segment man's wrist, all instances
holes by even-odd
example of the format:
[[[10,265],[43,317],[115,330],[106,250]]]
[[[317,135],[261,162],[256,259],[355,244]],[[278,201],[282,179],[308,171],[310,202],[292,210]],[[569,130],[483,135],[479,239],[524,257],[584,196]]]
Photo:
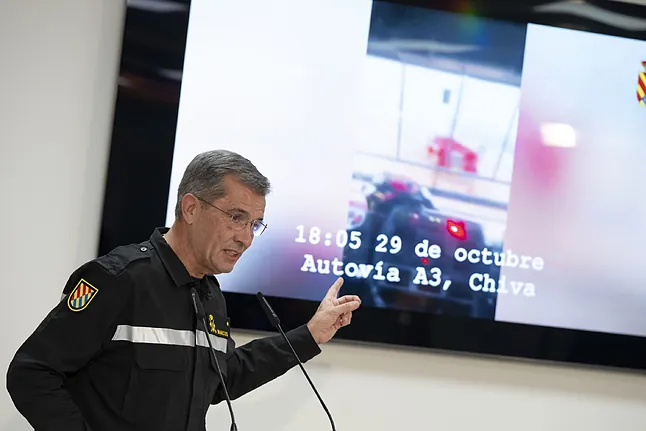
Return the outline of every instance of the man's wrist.
[[[314,334],[313,328],[314,326],[311,320],[306,325],[309,332],[313,339],[316,343],[318,345],[320,345],[320,342]]]
[[[316,341],[313,336],[308,325],[301,325],[301,326],[287,332],[287,336],[301,360],[304,363],[318,355],[321,351],[320,345]]]

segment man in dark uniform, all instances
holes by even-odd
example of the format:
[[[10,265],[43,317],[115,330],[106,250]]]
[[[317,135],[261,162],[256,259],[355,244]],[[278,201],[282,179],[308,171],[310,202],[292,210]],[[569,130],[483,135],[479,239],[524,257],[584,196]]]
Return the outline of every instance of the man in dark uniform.
[[[211,151],[199,155],[188,165],[179,187],[175,222],[171,228],[156,229],[148,241],[118,248],[81,266],[71,276],[64,289],[64,297],[20,348],[9,366],[7,387],[16,407],[37,431],[119,431],[123,430],[192,431],[205,430],[205,418],[209,405],[221,402],[224,396],[216,365],[211,359],[207,337],[211,340],[229,395],[234,399],[285,373],[297,363],[280,335],[257,340],[237,348],[231,336],[225,300],[214,274],[228,273],[255,238],[264,232],[265,197],[269,192],[269,182],[248,159],[228,151]],[[286,333],[302,361],[307,361],[320,353],[319,344],[329,341],[340,327],[350,323],[352,312],[361,305],[357,296],[336,297],[343,282],[340,278],[332,286],[309,323]],[[192,286],[200,293],[207,317],[207,333],[197,323],[190,293]]]

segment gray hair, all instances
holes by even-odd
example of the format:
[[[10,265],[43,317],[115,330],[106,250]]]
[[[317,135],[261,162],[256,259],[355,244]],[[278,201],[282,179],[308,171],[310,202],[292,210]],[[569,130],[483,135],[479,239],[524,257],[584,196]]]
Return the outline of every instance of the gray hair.
[[[175,208],[175,216],[178,221],[182,218],[181,200],[187,194],[194,194],[205,200],[211,201],[226,196],[226,191],[222,183],[224,176],[231,175],[259,195],[266,196],[270,191],[270,181],[260,173],[253,163],[244,157],[234,152],[226,150],[212,150],[197,155],[189,164],[184,173],[178,188],[177,201]]]

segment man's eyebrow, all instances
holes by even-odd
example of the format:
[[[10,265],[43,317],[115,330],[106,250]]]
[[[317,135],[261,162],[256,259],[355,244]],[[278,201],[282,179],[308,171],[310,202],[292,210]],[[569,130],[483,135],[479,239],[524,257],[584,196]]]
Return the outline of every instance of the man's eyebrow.
[[[232,213],[236,213],[240,215],[244,215],[248,217],[249,217],[249,215],[248,211],[245,210],[240,208],[234,208],[228,211],[228,212]],[[260,217],[260,218],[254,220],[260,221],[264,221],[264,217]]]
[[[243,215],[249,215],[248,211],[245,210],[240,208],[233,208],[228,211],[228,212],[237,213]]]

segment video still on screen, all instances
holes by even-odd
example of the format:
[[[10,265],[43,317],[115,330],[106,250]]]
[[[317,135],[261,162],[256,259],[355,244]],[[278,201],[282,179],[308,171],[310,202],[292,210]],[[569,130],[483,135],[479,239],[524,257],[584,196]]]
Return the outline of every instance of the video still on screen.
[[[357,250],[347,245],[343,258],[346,265],[374,266],[384,277],[347,277],[347,281],[368,304],[382,306],[488,318],[494,318],[496,303],[496,288],[519,290],[519,294],[534,295],[532,286],[499,286],[501,264],[517,264],[520,257],[504,254],[502,249],[512,175],[526,29],[524,25],[490,21],[473,22],[465,16],[376,2],[373,7],[367,53],[358,144],[354,155],[352,195],[349,213],[349,232],[358,231],[369,243]]]
[[[168,209],[170,222],[181,172],[196,153],[215,148],[231,149],[249,157],[274,184],[267,201],[267,230],[243,257],[234,271],[221,277],[223,290],[293,298],[318,300],[338,275],[344,278],[343,294],[360,294],[363,306],[615,333],[646,335],[646,278],[641,270],[641,247],[646,241],[646,204],[639,197],[646,182],[644,137],[646,82],[646,42],[540,25],[510,22],[384,2],[333,0],[319,4],[291,5],[289,15],[277,7],[271,10],[258,0],[254,6],[267,13],[250,17],[240,5],[195,0],[192,6]],[[334,33],[326,24],[335,21]]]

